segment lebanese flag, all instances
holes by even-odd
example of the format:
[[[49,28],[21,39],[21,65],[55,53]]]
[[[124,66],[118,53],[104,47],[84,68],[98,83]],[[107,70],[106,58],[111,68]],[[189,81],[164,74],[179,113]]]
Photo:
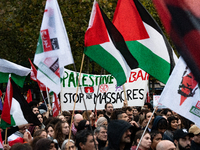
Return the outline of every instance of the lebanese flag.
[[[6,93],[4,101],[4,104],[1,117],[0,127],[4,129],[11,126],[16,126],[29,123],[33,123],[33,125],[39,125],[41,124],[35,114],[34,115],[30,107],[24,97],[21,93],[17,86],[11,78],[9,77],[8,85],[7,86]]]
[[[58,96],[57,96],[55,92],[53,95],[52,107],[53,109],[53,117],[57,117],[60,111],[60,104]]]
[[[200,90],[196,81],[189,68],[184,61],[182,57],[180,57],[178,62],[173,71],[160,97],[159,102],[160,103],[165,106],[169,108],[182,116],[190,120],[196,124],[200,125]]]
[[[200,5],[200,1],[198,0],[153,0],[159,15],[164,26],[167,32],[172,39],[178,51],[183,58],[186,63],[191,70],[196,79],[200,84],[200,50],[199,52],[200,46],[200,10],[199,12]]]
[[[46,86],[37,79],[37,71],[35,67],[32,63],[30,59],[29,60],[29,61],[31,65],[31,75],[30,76],[31,80],[36,81],[37,82],[39,87],[41,91],[46,91]]]
[[[32,95],[31,90],[30,88],[27,92],[27,101],[29,104],[32,100]]]
[[[112,23],[101,9],[96,1],[94,1],[90,19],[88,28],[85,34],[85,46],[84,53],[103,68],[113,75],[117,81],[117,85],[119,86],[125,83],[127,79],[130,75],[131,69],[134,69],[138,67],[138,63],[136,59],[132,56],[121,34],[120,33]]]
[[[139,63],[139,67],[148,73],[152,76],[160,81],[165,84],[166,83],[177,60],[177,56],[176,56],[167,40],[159,26],[143,6],[138,0],[118,0],[117,6],[114,15],[113,23],[125,39],[127,45],[131,53]]]

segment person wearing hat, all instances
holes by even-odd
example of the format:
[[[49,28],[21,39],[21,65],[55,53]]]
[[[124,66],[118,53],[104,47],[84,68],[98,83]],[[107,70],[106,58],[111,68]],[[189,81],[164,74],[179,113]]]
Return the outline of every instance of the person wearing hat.
[[[190,127],[189,132],[189,133],[193,133],[194,135],[193,140],[191,142],[191,149],[194,150],[200,150],[200,128],[199,128],[195,125],[194,125]]]
[[[190,133],[186,130],[188,129],[179,129],[175,131],[174,134],[174,142],[176,146],[176,150],[190,150],[191,148],[191,142],[190,138],[193,137],[193,133]]]

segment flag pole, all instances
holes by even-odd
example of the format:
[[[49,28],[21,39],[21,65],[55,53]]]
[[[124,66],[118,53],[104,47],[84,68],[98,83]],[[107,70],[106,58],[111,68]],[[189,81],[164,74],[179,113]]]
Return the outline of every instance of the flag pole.
[[[125,85],[123,84],[124,97],[125,98],[124,102],[124,106],[127,107],[128,105],[127,98],[126,94]]]
[[[142,138],[143,138],[149,124],[154,114],[156,109],[158,106],[158,105],[154,107],[154,110],[145,128],[139,142],[137,146],[136,150],[138,150],[140,144],[142,140]]]
[[[7,144],[7,127],[5,130],[5,144]]]
[[[71,137],[71,132],[73,131],[71,131],[73,119],[75,107],[78,93],[79,83],[82,71],[84,59],[85,58],[85,54],[83,53],[81,65],[79,76],[78,81],[76,93],[75,98],[73,109],[71,121],[69,133],[69,141]]]
[[[103,72],[103,68],[102,67],[101,72],[99,82],[98,88],[97,91],[97,96],[99,94],[99,90],[101,81],[101,77]],[[96,98],[94,111],[94,115],[96,112],[97,102],[98,99]],[[96,114],[96,115],[97,115],[98,114]]]

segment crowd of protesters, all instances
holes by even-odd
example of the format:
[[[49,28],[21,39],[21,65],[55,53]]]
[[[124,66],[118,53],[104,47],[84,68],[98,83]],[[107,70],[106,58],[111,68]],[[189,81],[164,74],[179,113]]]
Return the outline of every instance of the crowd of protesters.
[[[169,109],[156,109],[153,113],[153,108],[150,103],[145,103],[143,107],[132,107],[128,106],[120,108],[114,109],[112,103],[105,103],[105,110],[98,110],[97,112],[89,111],[75,111],[74,116],[72,116],[72,111],[64,111],[56,117],[51,117],[51,108],[42,103],[43,104],[32,105],[32,111],[37,117],[41,123],[40,127],[29,124],[9,128],[7,132],[8,139],[6,139],[9,142],[4,143],[4,150],[137,150],[193,150],[200,150],[200,129],[192,122],[174,112]],[[5,131],[2,131],[2,138],[5,140]]]

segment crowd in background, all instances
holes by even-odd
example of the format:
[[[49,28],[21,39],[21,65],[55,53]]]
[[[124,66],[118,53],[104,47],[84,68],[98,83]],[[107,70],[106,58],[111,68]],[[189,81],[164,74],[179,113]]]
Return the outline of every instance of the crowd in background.
[[[163,109],[156,109],[153,114],[153,106],[149,103],[145,103],[143,107],[132,107],[128,106],[120,108],[114,109],[112,103],[105,103],[105,110],[89,111],[75,111],[74,116],[72,116],[72,111],[63,111],[56,117],[51,117],[51,108],[42,103],[37,104],[33,102],[30,103],[32,111],[37,117],[41,123],[40,127],[29,124],[13,127],[8,130],[8,144],[4,143],[4,149],[7,150],[71,150],[126,150],[181,150],[188,150],[190,149],[195,150],[200,149],[200,129],[192,122],[167,108]],[[2,131],[2,137],[5,141],[5,131]],[[20,137],[23,140],[19,140]]]

